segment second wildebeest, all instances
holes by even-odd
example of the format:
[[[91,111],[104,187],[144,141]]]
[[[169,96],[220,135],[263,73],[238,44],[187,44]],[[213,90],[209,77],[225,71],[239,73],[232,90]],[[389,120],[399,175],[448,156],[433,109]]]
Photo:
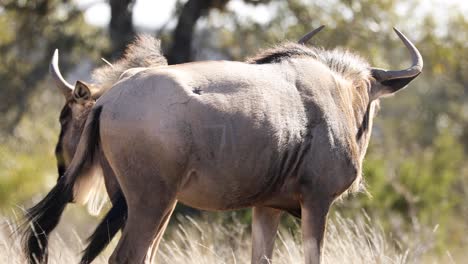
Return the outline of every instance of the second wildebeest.
[[[418,51],[404,35],[395,30],[412,55],[411,68],[399,71],[389,71],[370,67],[363,59],[346,51],[309,48],[301,44],[289,43],[261,52],[247,62],[210,61],[176,65],[133,69],[122,74],[116,83],[94,102],[91,90],[86,84],[78,82],[72,93],[92,104],[77,147],[70,164],[51,192],[27,214],[33,226],[26,230],[26,254],[44,261],[46,247],[37,246],[32,227],[47,228],[44,239],[54,227],[67,202],[85,200],[92,172],[105,161],[116,180],[116,192],[120,194],[128,214],[122,236],[110,260],[111,263],[140,263],[151,261],[177,200],[192,207],[208,210],[225,210],[254,207],[252,263],[259,263],[271,258],[274,238],[282,210],[301,217],[305,263],[319,263],[327,213],[332,202],[345,191],[357,189],[361,181],[362,163],[371,133],[373,114],[379,97],[398,91],[420,74],[423,65],[422,58]],[[56,222],[51,223],[41,218],[47,212],[56,217]],[[81,263],[88,263],[92,260],[85,257]]]

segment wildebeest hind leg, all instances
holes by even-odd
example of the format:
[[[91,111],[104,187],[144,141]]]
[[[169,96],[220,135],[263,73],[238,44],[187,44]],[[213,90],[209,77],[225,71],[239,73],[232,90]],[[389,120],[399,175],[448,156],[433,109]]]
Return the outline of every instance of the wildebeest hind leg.
[[[145,262],[148,263],[154,263],[154,261],[159,245],[160,242],[166,229],[173,211],[174,211],[177,202],[175,201],[172,206],[172,209],[164,216],[163,220],[160,225],[160,226],[157,231],[156,237],[155,238],[147,253]]]
[[[271,263],[272,254],[274,245],[275,238],[282,213],[282,211],[277,209],[266,207],[253,207],[252,232],[252,255],[251,264],[266,264]]]
[[[158,229],[164,225],[165,218],[169,216],[173,209],[176,202],[175,195],[169,195],[160,188],[153,196],[146,193],[140,195],[146,198],[139,203],[133,203],[128,205],[128,217],[127,222],[124,228],[122,236],[115,250],[109,260],[109,263],[117,264],[132,263],[140,264],[148,262],[151,257],[147,258],[146,256],[149,249],[158,234]]]

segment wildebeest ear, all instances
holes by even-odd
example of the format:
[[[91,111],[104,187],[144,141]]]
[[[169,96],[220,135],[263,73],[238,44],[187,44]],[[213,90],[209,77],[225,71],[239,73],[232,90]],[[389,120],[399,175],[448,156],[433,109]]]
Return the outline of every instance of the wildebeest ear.
[[[83,102],[84,101],[89,100],[92,98],[91,95],[91,91],[87,84],[81,81],[77,81],[75,85],[75,87],[73,91],[73,96],[75,100],[79,103]]]
[[[372,86],[371,91],[371,95],[372,99],[376,99],[382,96],[394,94],[396,92],[407,86],[411,81],[417,77],[420,73],[410,77],[389,79],[381,81],[374,75],[374,77],[376,81]]]

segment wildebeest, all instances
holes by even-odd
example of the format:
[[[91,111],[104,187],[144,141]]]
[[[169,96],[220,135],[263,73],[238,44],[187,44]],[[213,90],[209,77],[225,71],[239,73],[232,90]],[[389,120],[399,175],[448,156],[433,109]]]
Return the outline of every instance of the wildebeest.
[[[56,225],[66,204],[73,201],[84,202],[88,196],[90,186],[100,175],[92,172],[103,169],[113,205],[93,236],[81,263],[90,263],[103,247],[102,232],[108,223],[113,233],[123,226],[123,234],[109,262],[114,263],[141,263],[152,259],[177,200],[192,207],[208,210],[225,210],[253,207],[252,237],[253,241],[252,263],[258,263],[271,258],[274,239],[281,213],[285,211],[302,218],[303,247],[306,263],[319,263],[322,242],[328,210],[333,201],[345,191],[353,191],[360,185],[362,164],[371,133],[373,114],[380,97],[398,91],[419,75],[423,66],[422,57],[412,43],[395,28],[397,34],[412,54],[412,67],[399,71],[389,71],[370,67],[366,61],[347,51],[310,48],[302,44],[288,43],[261,52],[246,62],[209,61],[167,66],[164,62],[126,71],[117,79],[111,67],[107,73],[112,87],[98,93],[98,101],[87,83],[79,82],[73,88],[64,81],[60,74],[55,74],[59,86],[68,90],[73,102],[68,105],[72,110],[76,103],[86,110],[86,123],[78,127],[79,143],[72,144],[64,163],[57,184],[46,197],[28,212],[27,216],[32,224],[25,229],[25,252],[32,264],[34,257],[41,261],[46,261],[47,236]],[[62,123],[62,138],[66,134]],[[35,236],[34,230],[44,230]]]

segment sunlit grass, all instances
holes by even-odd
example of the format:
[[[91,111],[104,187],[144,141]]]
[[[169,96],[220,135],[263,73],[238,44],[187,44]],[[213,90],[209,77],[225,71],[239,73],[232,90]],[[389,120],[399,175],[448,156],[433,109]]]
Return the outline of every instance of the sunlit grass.
[[[426,234],[416,233],[406,234],[413,239],[410,243],[405,243],[387,234],[375,223],[364,214],[354,220],[335,215],[328,225],[324,250],[324,263],[377,263],[381,264],[420,263],[456,263],[450,254],[436,259],[431,257],[435,255],[431,247],[431,238]],[[172,222],[160,246],[157,258],[158,263],[172,263],[176,264],[250,263],[250,227],[236,220],[227,222],[221,220],[211,221],[200,219],[196,220],[189,217],[179,217],[177,221]],[[84,249],[83,235],[74,231],[70,223],[64,229],[62,225],[58,232],[53,234],[50,240],[50,256],[49,263],[78,263],[80,252]],[[303,263],[303,256],[299,228],[293,227],[289,229],[282,228],[278,234],[274,254],[274,263],[282,264]],[[17,264],[24,263],[20,253],[20,242],[18,236],[12,235],[15,225],[12,221],[3,218],[0,236],[0,263],[6,263]],[[106,263],[116,243],[115,239],[111,245],[94,263]]]

